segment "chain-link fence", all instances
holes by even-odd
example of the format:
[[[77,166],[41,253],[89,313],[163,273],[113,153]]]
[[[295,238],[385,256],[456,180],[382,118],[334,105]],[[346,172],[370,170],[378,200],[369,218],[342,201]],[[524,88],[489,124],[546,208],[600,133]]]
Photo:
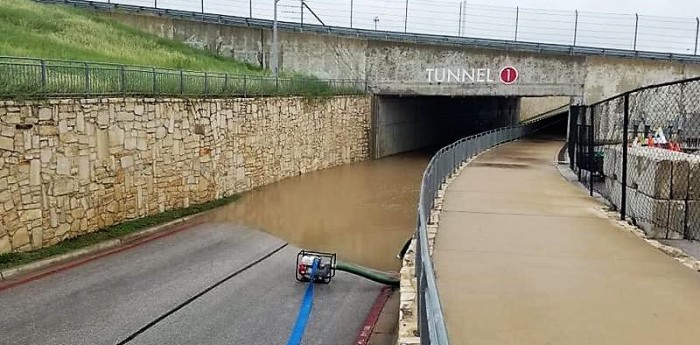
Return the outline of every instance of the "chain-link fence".
[[[645,231],[649,237],[664,239],[683,239],[700,240],[700,78],[686,80],[638,89],[586,107],[571,107],[570,143],[574,153],[570,155],[572,165],[577,171],[580,179],[590,190],[604,196],[620,213],[623,219],[628,218]]]
[[[243,75],[179,70],[115,64],[11,57],[0,57],[0,98],[14,98],[123,96],[234,97],[268,96],[281,95],[314,95],[359,94],[367,92],[365,80],[333,79],[327,80],[305,77],[278,78],[260,75]]]
[[[698,61],[700,57],[697,53],[700,20],[696,18],[677,18],[580,12],[576,11],[564,12],[519,8],[508,8],[470,4],[466,1],[441,1],[419,0],[431,10],[420,10],[417,1],[393,0],[384,10],[394,14],[387,16],[371,11],[385,5],[369,1],[363,16],[358,0],[337,0],[309,1],[287,0],[278,2],[279,17],[278,27],[283,30],[336,35],[349,37],[431,44],[457,44],[478,47],[564,54],[574,54]],[[190,1],[180,0],[103,0],[99,1],[77,0],[33,0],[45,3],[57,3],[97,10],[147,14],[162,17],[228,25],[272,29],[275,2],[240,0],[230,2],[223,0]]]
[[[303,25],[314,24],[383,31],[430,34],[558,44],[667,52],[697,55],[700,20],[696,17],[679,18],[640,14],[623,14],[572,10],[568,11],[532,8],[496,6],[489,4],[475,4],[470,1],[450,0],[385,0],[380,3],[366,0],[281,0],[275,1],[227,0],[101,0],[96,2],[188,11],[199,13],[212,13],[251,18],[273,19],[275,2],[277,3],[279,20]]]

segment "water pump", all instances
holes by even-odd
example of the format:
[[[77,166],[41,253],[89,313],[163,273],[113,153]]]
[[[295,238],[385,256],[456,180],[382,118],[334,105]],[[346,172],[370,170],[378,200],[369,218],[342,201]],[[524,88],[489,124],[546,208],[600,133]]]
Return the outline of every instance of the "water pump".
[[[335,275],[336,269],[336,254],[332,253],[328,253],[302,250],[297,254],[296,267],[296,280],[302,282],[307,282],[311,281],[315,283],[329,284]]]

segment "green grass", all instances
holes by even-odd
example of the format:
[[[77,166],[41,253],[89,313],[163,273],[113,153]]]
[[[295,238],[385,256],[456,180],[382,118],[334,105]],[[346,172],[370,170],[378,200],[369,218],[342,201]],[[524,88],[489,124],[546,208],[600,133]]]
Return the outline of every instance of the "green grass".
[[[39,4],[29,0],[0,0],[0,55],[35,57],[39,58],[105,62],[132,65],[151,66],[165,68],[258,75],[268,75],[267,71],[233,59],[218,56],[211,52],[190,47],[183,43],[160,38],[156,36],[125,25],[98,13],[56,5]]]
[[[284,74],[278,81],[271,77],[268,71],[234,59],[218,56],[211,52],[190,47],[183,43],[161,38],[146,32],[127,26],[99,13],[62,6],[41,4],[28,0],[0,0],[0,56],[68,60],[73,62],[47,61],[43,68],[40,61],[23,60],[19,58],[0,58],[0,98],[22,98],[111,95],[152,96],[202,96],[206,97],[291,95],[320,96],[339,94],[358,94],[364,91],[364,86],[347,83],[336,85],[317,78],[291,73]],[[192,71],[181,74],[178,70]]]
[[[32,262],[67,253],[109,240],[118,238],[158,225],[181,218],[217,208],[230,203],[238,199],[238,195],[224,198],[184,208],[167,211],[159,214],[138,219],[128,221],[99,230],[99,231],[79,236],[59,243],[53,246],[32,251],[26,252],[9,253],[0,255],[0,270],[27,264]]]

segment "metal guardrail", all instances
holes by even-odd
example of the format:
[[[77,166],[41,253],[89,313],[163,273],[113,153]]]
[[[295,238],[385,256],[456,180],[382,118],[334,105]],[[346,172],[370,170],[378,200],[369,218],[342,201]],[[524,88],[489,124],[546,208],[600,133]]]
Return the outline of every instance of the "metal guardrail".
[[[430,222],[430,213],[433,208],[438,191],[447,178],[454,173],[461,163],[493,147],[531,134],[546,126],[546,118],[530,121],[525,125],[506,127],[492,130],[464,138],[440,149],[431,159],[423,175],[419,199],[417,225],[415,235],[417,240],[416,253],[416,276],[418,284],[418,319],[421,344],[426,345],[449,345],[447,330],[436,285],[435,273],[429,251],[427,227]]]
[[[700,62],[700,55],[682,54],[593,47],[506,40],[412,33],[406,33],[390,31],[383,31],[311,24],[304,23],[302,27],[299,23],[287,22],[278,22],[278,29],[289,31],[297,31],[376,40],[430,44],[463,45],[499,50],[577,55],[606,56],[628,58],[638,58],[658,60],[668,60],[688,62]],[[70,5],[75,7],[109,11],[120,11],[155,15],[169,18],[190,20],[227,25],[266,29],[271,29],[273,25],[272,20],[224,15],[169,9],[81,0],[33,0],[38,2]]]
[[[0,57],[0,97],[10,97],[37,98],[44,97],[139,96],[242,97],[288,95],[329,95],[366,93],[367,87],[365,80],[335,79],[322,79],[301,77],[279,78],[264,76],[202,72],[116,64],[28,58],[8,57]]]

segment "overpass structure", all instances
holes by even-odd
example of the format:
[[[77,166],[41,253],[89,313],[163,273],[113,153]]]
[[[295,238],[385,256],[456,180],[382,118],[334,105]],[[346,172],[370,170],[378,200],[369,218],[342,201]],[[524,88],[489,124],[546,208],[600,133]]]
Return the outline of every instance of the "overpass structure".
[[[501,96],[536,97],[551,96],[575,97],[578,102],[591,103],[642,86],[700,75],[700,55],[651,52],[488,39],[391,32],[280,22],[280,66],[281,70],[308,73],[326,78],[365,79],[374,94],[388,95]],[[86,8],[107,11],[116,19],[164,37],[182,41],[211,50],[219,54],[237,58],[265,67],[269,66],[273,22],[269,20],[80,0],[37,0],[41,2],[60,3]],[[508,66],[517,71],[517,79],[505,83],[500,80],[500,74]]]
[[[589,104],[642,86],[687,78],[700,75],[700,56],[523,42],[388,32],[279,22],[280,65],[281,71],[306,73],[323,78],[364,80],[373,99],[371,145],[372,157],[377,158],[430,146],[441,146],[465,136],[494,128],[511,125],[544,113],[559,110],[570,104]],[[233,57],[268,69],[272,44],[273,22],[268,20],[80,0],[37,0],[41,2],[59,3],[103,11],[119,21],[169,39],[179,40],[224,56]]]

